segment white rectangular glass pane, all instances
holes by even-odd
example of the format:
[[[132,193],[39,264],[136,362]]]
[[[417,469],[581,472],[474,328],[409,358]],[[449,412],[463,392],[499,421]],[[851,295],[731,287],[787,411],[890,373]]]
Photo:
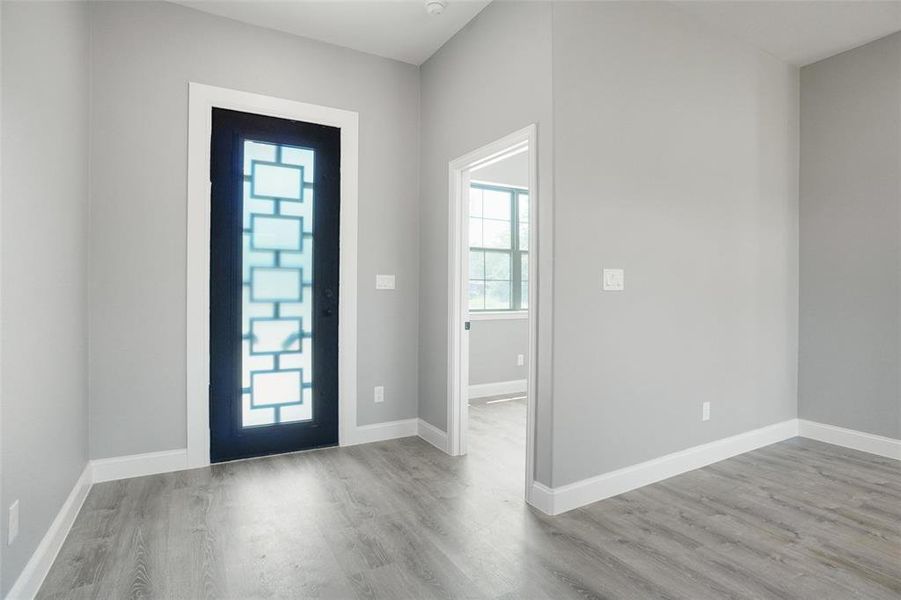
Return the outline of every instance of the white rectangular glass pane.
[[[529,287],[528,285],[528,281],[522,281],[521,284],[521,299],[520,306],[524,309],[528,308],[528,298],[529,300],[528,291]]]
[[[272,408],[251,408],[249,392],[242,395],[242,426],[249,427],[265,425],[270,425],[275,423],[275,410]]]
[[[283,302],[278,304],[280,305],[280,317],[299,317],[304,328],[306,335],[312,335],[312,302],[307,302],[291,303]],[[305,293],[311,293],[311,287],[305,287]]]
[[[509,192],[487,189],[483,189],[483,216],[487,219],[493,219],[510,221],[512,212],[512,194]]]
[[[282,147],[282,163],[300,166],[304,167],[303,168],[304,181],[309,182],[313,182],[314,166],[314,151],[310,149],[286,146]]]
[[[301,301],[301,277],[299,269],[255,267],[251,269],[251,277],[252,301],[259,302],[267,301],[271,302],[280,301]]]
[[[242,281],[248,284],[250,280],[251,268],[256,266],[269,267],[275,266],[276,254],[271,251],[256,251],[251,249],[251,233],[243,233],[243,266]]]
[[[528,268],[529,257],[527,253],[520,253],[521,275],[520,279],[526,282],[529,278],[529,266]]]
[[[280,423],[304,421],[312,420],[312,388],[304,388],[302,392],[303,400],[302,404],[285,406],[280,408]]]
[[[288,404],[301,402],[301,390],[302,384],[301,371],[285,371],[259,372],[252,373],[251,392],[251,405],[256,408],[271,405]]]
[[[249,177],[252,173],[252,165],[253,161],[275,162],[277,153],[277,146],[272,144],[252,141],[249,140],[244,143],[243,152],[244,163],[243,174]]]
[[[511,223],[509,220],[505,221],[483,219],[483,237],[481,246],[486,248],[511,249]]]
[[[249,389],[251,385],[251,372],[258,371],[271,371],[274,367],[274,357],[271,355],[253,355],[250,351],[250,339],[245,339],[242,343],[242,389]]]
[[[250,334],[250,319],[256,317],[274,317],[274,308],[272,303],[264,302],[250,302],[250,287],[248,283],[242,286],[242,333],[245,338]]]
[[[252,353],[296,352],[300,350],[300,340],[302,333],[300,319],[296,318],[280,318],[276,319],[252,320],[251,325],[251,349]]]
[[[529,225],[526,223],[520,223],[518,227],[519,229],[519,245],[520,249],[525,250],[529,250]]]
[[[471,249],[469,257],[469,279],[484,279],[485,266],[484,263],[484,252],[472,250]]]
[[[312,252],[309,251],[309,243],[303,252],[288,252],[284,251],[280,253],[280,266],[285,267],[295,267],[301,269],[305,284],[311,284],[313,271],[312,262]]]
[[[284,166],[254,162],[252,178],[252,193],[254,197],[275,198],[281,198],[297,200],[302,200],[302,188],[301,169],[293,166]]]
[[[485,252],[485,272],[484,279],[489,280],[511,280],[511,254],[502,252]]]
[[[469,247],[479,247],[483,245],[482,230],[482,220],[479,218],[470,218],[469,223]]]
[[[511,303],[511,285],[509,281],[502,282],[496,281],[487,281],[485,284],[485,308],[488,310],[504,310],[512,308]]]
[[[483,310],[485,307],[485,299],[484,295],[485,291],[485,283],[482,281],[469,281],[469,304],[470,310]]]
[[[266,216],[254,215],[252,219],[252,242],[254,250],[279,250],[300,251],[302,242],[302,227],[301,218],[277,216]]]
[[[283,354],[279,358],[279,365],[281,369],[302,369],[307,380],[312,372],[312,337],[303,337],[300,352]]]
[[[529,194],[518,194],[518,218],[520,222],[528,222],[529,218]]]
[[[251,226],[251,219],[253,214],[263,214],[270,215],[275,213],[275,201],[267,199],[259,199],[251,197],[250,188],[250,181],[245,181],[243,185],[243,228],[248,230]]]
[[[472,217],[482,217],[482,191],[478,188],[470,187],[470,202],[469,215]]]

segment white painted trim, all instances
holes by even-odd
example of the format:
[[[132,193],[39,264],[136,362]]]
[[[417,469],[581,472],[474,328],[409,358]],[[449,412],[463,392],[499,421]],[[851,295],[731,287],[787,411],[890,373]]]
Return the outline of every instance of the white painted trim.
[[[418,436],[427,442],[444,452],[448,454],[448,440],[447,433],[422,419],[418,419]]]
[[[527,187],[511,184],[509,183],[497,182],[479,179],[475,177],[471,177],[471,183],[491,186],[498,187],[508,188],[516,190],[522,190],[526,191],[529,189]],[[505,156],[504,159],[509,158],[509,156]]]
[[[352,431],[348,431],[344,439],[340,444],[342,446],[347,446],[382,441],[399,438],[416,436],[418,428],[418,418],[407,419],[360,426],[356,426]]]
[[[498,311],[494,312],[470,312],[469,317],[469,321],[513,320],[527,320],[529,315],[528,311]]]
[[[537,482],[532,487],[531,497],[535,506],[550,515],[556,515],[611,497],[763,447],[798,436],[799,424],[797,418],[786,421],[673,453],[638,464],[558,487],[550,488]]]
[[[481,384],[473,384],[468,387],[469,391],[468,398],[480,398],[505,394],[524,393],[527,391],[527,379],[516,380],[496,382]]]
[[[39,544],[7,595],[7,600],[22,600],[31,599],[35,597],[59,552],[91,488],[92,482],[91,464],[89,462],[84,468],[76,483]]]
[[[543,228],[543,217],[539,216],[538,153],[537,124],[531,124],[522,129],[451,161],[448,166],[449,219],[448,278],[448,379],[447,402],[447,452],[454,456],[466,453],[466,433],[468,417],[468,335],[463,325],[469,318],[466,287],[463,282],[468,279],[468,227],[463,225],[464,207],[463,194],[467,187],[471,171],[528,148],[529,155],[529,182],[530,252],[540,257],[551,249],[549,236],[546,249],[542,245],[546,232]],[[529,285],[529,338],[528,389],[538,390],[538,373],[539,289],[543,284],[539,279],[538,260],[529,260],[529,280],[540,285]],[[524,498],[531,503],[534,474],[537,394],[528,394]]]
[[[892,459],[901,460],[901,440],[806,420],[801,419],[799,423],[799,431],[801,436],[807,438]]]
[[[188,452],[186,448],[166,451],[154,452],[92,460],[93,482],[98,483],[188,469]]]
[[[188,176],[187,203],[187,331],[186,335],[187,463],[190,468],[208,466],[210,445],[208,391],[209,383],[209,239],[210,187],[209,174],[212,107],[217,107],[338,127],[341,131],[341,186],[339,320],[339,444],[356,443],[356,404],[358,203],[358,147],[359,115],[355,112],[190,82],[189,88]]]
[[[533,481],[532,487],[529,491],[529,496],[528,500],[529,504],[548,515],[555,515],[554,508],[554,490],[543,484],[537,481]]]

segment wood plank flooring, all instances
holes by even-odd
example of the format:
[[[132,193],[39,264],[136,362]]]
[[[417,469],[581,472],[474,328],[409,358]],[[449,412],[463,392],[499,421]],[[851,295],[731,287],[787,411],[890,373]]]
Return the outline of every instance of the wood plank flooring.
[[[901,466],[899,462],[802,439],[781,443],[556,517],[547,517],[522,503],[525,403],[515,401],[471,406],[470,456],[453,459],[417,438],[280,456],[95,485],[41,591],[40,598],[233,598],[333,598],[344,599],[465,598],[532,599],[643,598],[901,599]]]

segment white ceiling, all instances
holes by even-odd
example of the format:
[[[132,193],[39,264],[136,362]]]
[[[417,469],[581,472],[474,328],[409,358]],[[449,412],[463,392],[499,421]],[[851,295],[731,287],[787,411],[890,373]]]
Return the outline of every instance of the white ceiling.
[[[861,0],[855,1],[831,0],[765,1],[692,1],[677,0],[673,2],[699,17],[713,27],[728,32],[765,51],[792,64],[801,66],[823,59],[901,30],[901,2]]]
[[[423,0],[172,0],[182,5],[244,22],[418,65],[426,60],[485,7],[491,0],[450,0],[442,15],[428,15]]]

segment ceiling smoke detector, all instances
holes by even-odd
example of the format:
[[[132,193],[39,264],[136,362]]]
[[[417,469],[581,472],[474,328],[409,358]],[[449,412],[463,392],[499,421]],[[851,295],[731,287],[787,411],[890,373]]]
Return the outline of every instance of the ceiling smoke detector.
[[[426,10],[429,15],[438,15],[442,13],[446,7],[448,1],[444,0],[425,0],[425,6]]]

